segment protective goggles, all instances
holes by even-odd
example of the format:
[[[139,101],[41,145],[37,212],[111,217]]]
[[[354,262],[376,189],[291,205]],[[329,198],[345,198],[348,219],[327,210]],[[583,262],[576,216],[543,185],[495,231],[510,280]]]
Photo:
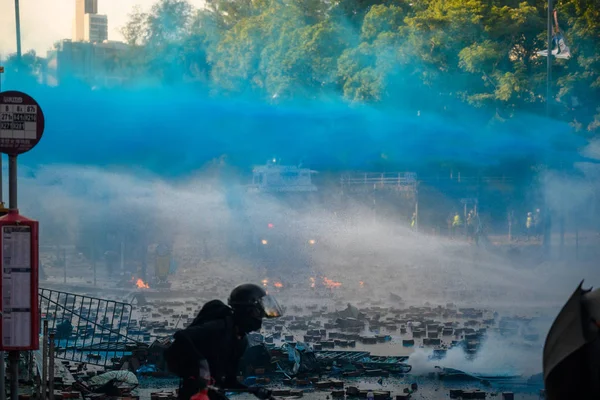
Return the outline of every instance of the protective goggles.
[[[274,297],[270,295],[267,295],[259,299],[259,303],[263,310],[265,318],[277,318],[283,316],[283,310],[282,308]]]

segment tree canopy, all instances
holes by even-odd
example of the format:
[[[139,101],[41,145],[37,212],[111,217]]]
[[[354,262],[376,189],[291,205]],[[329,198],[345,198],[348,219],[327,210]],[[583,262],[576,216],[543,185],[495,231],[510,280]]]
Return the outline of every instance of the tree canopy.
[[[199,81],[217,91],[230,94],[251,93],[274,102],[297,98],[314,98],[339,94],[349,101],[399,106],[421,112],[453,113],[457,103],[488,111],[491,119],[509,119],[517,110],[543,114],[546,109],[546,58],[536,53],[546,48],[546,2],[541,0],[334,0],[209,0],[205,9],[195,10],[184,0],[159,0],[148,14],[135,9],[123,31],[141,70],[164,82]],[[569,59],[553,59],[552,89],[555,97],[550,100],[552,116],[570,122],[582,135],[591,136],[600,132],[600,11],[591,0],[560,0],[557,5],[560,22],[573,56]]]
[[[365,103],[394,108],[417,114],[433,112],[451,117],[470,108],[484,114],[493,122],[510,120],[518,111],[544,115],[548,103],[552,117],[569,122],[580,135],[589,138],[600,133],[600,13],[596,0],[560,0],[555,2],[561,29],[571,49],[571,59],[552,58],[552,99],[546,99],[546,57],[536,53],[546,48],[546,0],[208,0],[205,9],[195,9],[185,0],[158,0],[150,10],[133,9],[128,22],[122,29],[123,36],[130,46],[118,64],[127,66],[128,78],[132,83],[139,80],[175,85],[196,85],[214,93],[229,95],[250,94],[271,102],[341,96],[351,103]],[[40,68],[39,58],[28,52],[29,67],[32,71]]]

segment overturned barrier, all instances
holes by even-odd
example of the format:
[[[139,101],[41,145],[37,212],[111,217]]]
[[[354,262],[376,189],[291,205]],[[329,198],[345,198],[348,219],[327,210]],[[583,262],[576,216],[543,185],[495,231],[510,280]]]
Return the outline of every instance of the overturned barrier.
[[[131,304],[82,295],[48,289],[39,288],[39,307],[42,320],[48,321],[48,332],[54,335],[55,353],[56,358],[69,361],[87,363],[109,368],[115,366],[125,354],[129,354],[135,349],[147,346],[128,336],[132,310]]]

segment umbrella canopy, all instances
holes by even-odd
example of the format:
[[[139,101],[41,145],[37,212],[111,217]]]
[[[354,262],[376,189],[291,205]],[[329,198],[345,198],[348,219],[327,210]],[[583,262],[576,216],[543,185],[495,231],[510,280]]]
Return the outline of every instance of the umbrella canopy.
[[[582,288],[582,281],[575,291],[568,300],[559,313],[552,325],[547,336],[544,347],[543,356],[543,363],[544,379],[547,379],[549,374],[558,364],[585,344],[583,329],[582,312],[582,302],[583,294],[587,293]]]
[[[599,398],[600,392],[600,288],[594,291],[582,289],[582,281],[556,318],[546,338],[543,355],[543,371],[548,400]]]

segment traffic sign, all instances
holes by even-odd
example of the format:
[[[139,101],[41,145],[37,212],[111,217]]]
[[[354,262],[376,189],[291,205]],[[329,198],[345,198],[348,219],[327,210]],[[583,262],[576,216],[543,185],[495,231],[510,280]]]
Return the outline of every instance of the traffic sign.
[[[36,100],[24,93],[17,91],[6,91],[0,93],[0,152],[6,154],[15,156],[27,152],[37,145],[41,138],[44,131],[45,120],[42,110]]]

